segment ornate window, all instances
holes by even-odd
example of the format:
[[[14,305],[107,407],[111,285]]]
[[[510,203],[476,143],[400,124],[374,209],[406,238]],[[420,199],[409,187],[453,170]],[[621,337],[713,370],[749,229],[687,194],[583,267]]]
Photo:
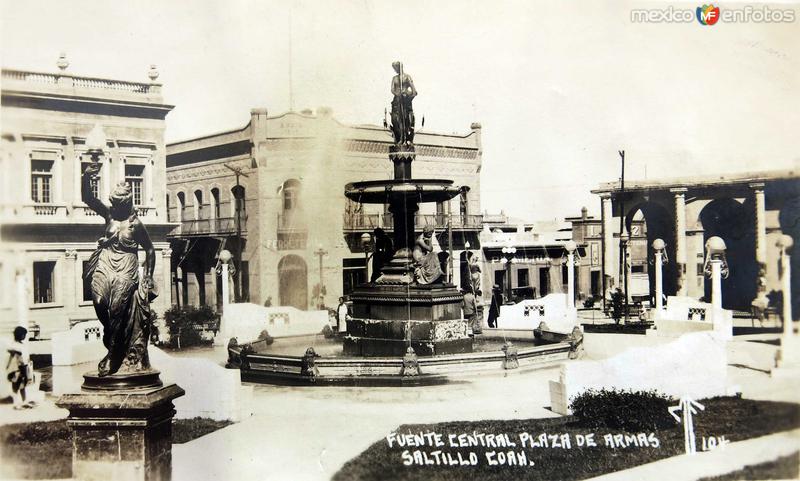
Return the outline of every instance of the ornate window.
[[[49,160],[33,156],[31,160],[31,198],[34,203],[52,203],[53,195],[52,189],[53,185],[53,180],[54,160]]]
[[[144,173],[145,165],[126,164],[125,167],[125,182],[130,184],[133,196],[133,202],[135,206],[142,206],[144,198]]]
[[[34,304],[50,303],[54,302],[54,277],[56,261],[42,261],[40,262],[33,262],[33,280],[34,284],[33,289],[34,298],[33,300]]]
[[[194,193],[194,198],[195,206],[194,210],[195,215],[195,219],[200,220],[204,218],[203,205],[203,192],[200,190],[196,190]]]

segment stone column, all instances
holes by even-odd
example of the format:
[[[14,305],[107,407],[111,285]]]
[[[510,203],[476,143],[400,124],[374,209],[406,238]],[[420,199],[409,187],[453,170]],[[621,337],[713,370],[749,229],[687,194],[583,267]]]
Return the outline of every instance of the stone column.
[[[755,209],[755,253],[756,261],[759,267],[756,299],[766,298],[766,260],[767,256],[766,249],[766,233],[765,210],[764,183],[752,183],[749,188],[753,189]],[[763,306],[766,307],[766,302]]]
[[[663,312],[663,255],[665,244],[662,239],[657,239],[653,241],[654,257],[655,279],[655,317],[660,318]]]
[[[565,244],[565,248],[567,251],[567,261],[568,279],[567,300],[567,304],[566,306],[569,311],[575,310],[575,274],[574,276],[575,268],[575,253],[577,246],[574,241],[569,241]]]
[[[610,194],[601,194],[602,210],[602,269],[604,277],[604,289],[608,288],[607,281],[615,277],[615,264],[613,250],[613,227],[612,200]],[[602,294],[605,296],[605,292]]]
[[[781,286],[783,298],[783,307],[782,311],[783,325],[783,335],[787,338],[791,338],[793,335],[791,289],[791,264],[790,251],[794,243],[792,237],[784,234],[778,240],[776,246],[780,249],[781,277]]]
[[[777,354],[775,367],[771,371],[771,377],[785,377],[794,381],[800,373],[800,338],[794,335],[794,327],[792,318],[790,256],[790,252],[794,243],[792,237],[788,235],[782,235],[776,244],[780,250],[781,282],[783,297],[783,333],[780,343],[780,348]]]
[[[163,284],[160,292],[162,292],[171,294],[172,290],[171,255],[172,251],[170,248],[166,248],[161,251],[162,259],[162,280]],[[171,299],[167,299],[166,306],[168,309],[171,303]]]
[[[65,261],[61,278],[67,281],[61,291],[62,298],[61,300],[64,306],[70,308],[77,307],[79,296],[80,295],[82,299],[82,284],[76,284],[75,280],[78,276],[79,263],[77,261],[77,251],[73,249],[67,249],[65,252]],[[67,322],[66,327],[70,326]]]
[[[677,295],[682,296],[687,296],[686,273],[687,254],[686,237],[686,213],[685,198],[686,188],[670,189],[674,196],[675,222],[675,237],[676,257],[675,261],[677,265],[678,275],[678,284]]]

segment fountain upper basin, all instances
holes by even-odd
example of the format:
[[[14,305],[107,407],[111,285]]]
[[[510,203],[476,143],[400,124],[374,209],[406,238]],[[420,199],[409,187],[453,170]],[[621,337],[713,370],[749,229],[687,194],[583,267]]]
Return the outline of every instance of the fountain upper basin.
[[[348,183],[345,187],[345,196],[360,203],[375,204],[383,204],[390,200],[406,198],[415,200],[419,203],[442,202],[449,200],[460,194],[463,188],[454,186],[452,180],[428,179],[415,179],[411,180],[397,179],[381,180]]]

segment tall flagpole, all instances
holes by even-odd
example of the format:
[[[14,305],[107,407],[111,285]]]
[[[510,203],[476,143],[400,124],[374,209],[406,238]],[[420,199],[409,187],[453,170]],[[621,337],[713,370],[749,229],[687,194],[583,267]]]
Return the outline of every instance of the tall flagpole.
[[[294,112],[293,89],[293,66],[292,31],[292,21],[293,13],[292,2],[289,5],[289,58],[288,66],[289,68],[289,110]]]

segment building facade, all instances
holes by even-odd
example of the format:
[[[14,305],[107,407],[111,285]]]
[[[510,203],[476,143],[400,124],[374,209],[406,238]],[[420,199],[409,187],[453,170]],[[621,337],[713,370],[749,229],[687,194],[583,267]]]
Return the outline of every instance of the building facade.
[[[107,140],[99,179],[91,185],[100,199],[106,200],[115,183],[126,181],[133,187],[135,208],[146,227],[157,251],[154,282],[162,290],[169,285],[169,252],[166,234],[173,227],[167,223],[164,190],[166,170],[166,152],[164,140],[165,117],[173,107],[164,103],[155,68],[149,71],[151,82],[134,82],[77,76],[66,72],[67,63],[63,58],[57,74],[2,69],[2,136],[0,143],[0,282],[0,329],[6,333],[18,324],[38,326],[39,337],[47,339],[54,332],[68,329],[75,322],[96,318],[88,285],[83,282],[81,274],[103,231],[103,221],[81,201],[80,176],[90,160],[85,154],[87,134],[99,125]],[[160,315],[170,304],[167,291],[152,304]]]
[[[370,250],[374,242],[361,242],[364,234],[372,235],[376,227],[391,233],[393,220],[386,207],[360,204],[344,198],[345,185],[350,182],[393,178],[393,166],[388,157],[391,134],[381,127],[368,125],[345,125],[335,120],[329,110],[321,107],[316,114],[291,112],[270,117],[264,109],[252,109],[250,122],[242,128],[167,145],[167,201],[170,221],[180,222],[180,227],[170,234],[172,249],[173,295],[177,303],[221,305],[219,254],[225,248],[233,254],[235,295],[238,300],[262,304],[288,305],[303,309],[335,306],[339,297],[370,277]],[[480,206],[481,126],[475,123],[465,135],[447,135],[418,131],[415,137],[417,156],[412,168],[414,178],[443,178],[465,187],[461,196],[446,204],[424,205],[416,215],[416,225],[420,232],[425,225],[434,225],[439,246],[444,250],[453,249],[456,260],[467,242],[478,247],[481,224]],[[238,182],[241,199],[237,201],[233,191]],[[455,284],[461,276],[453,274]],[[453,261],[455,271],[461,266]]]
[[[726,245],[726,260],[730,274],[722,282],[722,300],[724,308],[750,311],[754,300],[759,306],[780,292],[778,261],[779,251],[775,244],[781,234],[791,235],[796,245],[800,239],[800,174],[796,171],[776,171],[690,179],[667,179],[658,181],[626,182],[624,193],[617,183],[604,184],[594,191],[602,200],[603,270],[606,283],[619,284],[618,243],[612,237],[621,216],[628,233],[636,216],[641,216],[646,224],[647,258],[652,259],[652,241],[659,237],[665,241],[668,262],[664,268],[664,289],[666,295],[679,295],[710,299],[710,280],[704,275],[705,243],[712,236],[721,237]],[[797,319],[800,306],[800,282],[795,275],[791,287],[794,318]],[[792,270],[799,268],[798,255],[793,255]]]
[[[580,217],[568,217],[564,219],[571,224],[572,240],[576,242],[580,250],[579,266],[576,278],[576,289],[579,299],[591,296],[600,299],[609,294],[603,292],[603,271],[602,261],[603,225],[601,220],[588,215],[588,208],[582,207]],[[640,214],[632,218],[629,235],[628,260],[630,274],[629,279],[628,294],[632,299],[636,298],[649,297],[649,275],[651,268],[647,255],[647,226]],[[610,227],[614,229],[612,237],[619,245],[619,227],[617,223]],[[624,284],[612,286],[624,289]],[[622,260],[615,256],[619,263]]]

